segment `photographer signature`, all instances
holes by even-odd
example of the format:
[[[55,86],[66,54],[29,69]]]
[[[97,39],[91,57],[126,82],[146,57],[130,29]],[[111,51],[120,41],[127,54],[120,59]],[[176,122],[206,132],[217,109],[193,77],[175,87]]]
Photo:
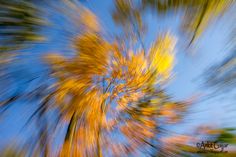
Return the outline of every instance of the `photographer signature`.
[[[201,141],[203,142],[199,143],[196,144],[197,148],[199,148],[201,150],[205,151],[218,152],[227,153],[227,151],[225,151],[225,148],[229,145],[226,143],[219,143],[215,141],[216,142],[210,141]]]

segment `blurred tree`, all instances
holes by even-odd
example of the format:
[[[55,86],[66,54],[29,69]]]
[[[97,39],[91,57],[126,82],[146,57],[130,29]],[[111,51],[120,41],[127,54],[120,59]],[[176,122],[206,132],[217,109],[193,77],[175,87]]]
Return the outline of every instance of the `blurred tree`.
[[[26,155],[24,151],[20,150],[17,149],[17,148],[10,146],[9,146],[5,148],[0,151],[0,156],[3,157],[25,157],[25,155]]]
[[[225,92],[223,91],[229,91],[233,90],[233,87],[235,87],[236,81],[236,53],[234,52],[232,52],[228,57],[224,59],[219,63],[215,65],[210,67],[204,74],[206,78],[206,85],[211,86],[209,87],[214,87],[217,89],[221,89],[217,91]]]
[[[45,57],[50,66],[51,76],[55,81],[51,82],[50,87],[45,83],[36,88],[2,102],[0,106],[5,106],[20,98],[31,97],[37,98],[39,102],[39,106],[29,119],[29,123],[34,118],[37,120],[38,132],[37,140],[31,139],[32,155],[36,152],[41,152],[43,156],[53,156],[51,143],[54,139],[50,138],[49,134],[57,135],[55,128],[62,126],[66,123],[67,129],[63,143],[59,153],[60,156],[105,156],[109,154],[116,156],[126,156],[147,150],[147,148],[155,149],[158,142],[159,125],[160,126],[170,123],[175,123],[179,121],[185,113],[188,103],[184,102],[175,102],[164,92],[163,87],[171,77],[171,73],[174,63],[174,56],[175,38],[168,33],[164,34],[157,39],[146,53],[144,53],[144,48],[135,52],[116,41],[109,42],[104,39],[96,16],[88,10],[82,9],[80,13],[80,22],[82,31],[75,40],[73,45],[76,53],[71,59],[57,54],[50,54]],[[48,118],[48,113],[54,109],[58,110],[58,118],[54,125],[49,125]],[[70,7],[76,7],[70,2],[66,2]],[[139,29],[134,33],[139,33]]]
[[[2,0],[0,2],[0,52],[5,52],[24,48],[25,47],[30,46],[27,44],[38,42],[44,41],[44,37],[39,32],[41,26],[45,25],[45,21],[40,17],[41,11],[33,4],[29,1],[23,0],[22,1],[12,0],[8,1]]]
[[[113,11],[112,16],[115,23],[123,28],[123,32],[125,33],[125,38],[123,39],[127,39],[128,44],[133,43],[131,44],[135,44],[137,41],[140,42],[140,43],[144,50],[145,49],[144,44],[142,40],[144,32],[144,24],[142,20],[142,13],[141,13],[137,4],[132,1],[128,0],[115,0],[115,8]]]
[[[161,14],[166,13],[169,11],[183,11],[184,15],[183,17],[182,30],[190,35],[190,40],[189,45],[191,45],[202,33],[204,31],[211,20],[216,17],[223,14],[229,7],[233,2],[232,0],[225,1],[211,0],[158,0],[142,0],[142,4],[144,8],[151,8]]]
[[[125,29],[127,31],[131,33],[138,30],[141,34],[145,27],[143,23],[142,17],[145,10],[150,9],[159,14],[165,14],[172,11],[176,12],[179,11],[184,14],[181,28],[183,32],[187,33],[190,37],[189,46],[199,37],[209,24],[211,20],[223,14],[229,7],[233,2],[232,0],[225,1],[213,0],[141,0],[141,2],[137,1],[127,0],[128,1],[122,0],[115,0],[116,6],[113,14],[113,18],[116,23],[122,25]],[[139,34],[136,35],[140,36]]]
[[[68,123],[68,127],[60,154],[62,156],[103,156],[104,152],[116,156],[126,156],[136,153],[140,150],[144,150],[150,147],[154,149],[158,139],[159,125],[178,122],[181,118],[186,110],[187,103],[172,101],[165,93],[162,87],[170,78],[174,60],[174,52],[175,39],[169,34],[160,36],[150,49],[146,56],[143,50],[136,52],[131,50],[127,51],[115,41],[112,43],[107,42],[100,34],[97,29],[90,28],[77,37],[74,44],[77,54],[72,58],[66,58],[60,55],[55,54],[47,55],[46,60],[51,64],[53,72],[52,75],[58,80],[53,87],[53,95],[52,99],[56,102],[49,101],[59,108],[61,113],[62,119]],[[88,23],[98,23],[93,17]],[[114,139],[115,135],[125,140]]]

